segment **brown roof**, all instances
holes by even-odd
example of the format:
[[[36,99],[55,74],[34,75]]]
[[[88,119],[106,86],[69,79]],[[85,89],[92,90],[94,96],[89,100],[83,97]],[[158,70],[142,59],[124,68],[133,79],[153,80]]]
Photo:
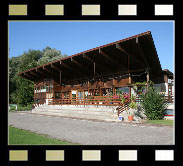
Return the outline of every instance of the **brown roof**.
[[[145,70],[148,66],[151,70],[151,73],[155,76],[159,75],[162,71],[158,56],[156,50],[152,36],[150,31],[148,31],[143,33],[130,37],[114,42],[98,47],[81,52],[49,63],[44,65],[33,68],[23,72],[20,72],[19,75],[25,78],[29,79],[33,81],[39,80],[42,76],[49,77],[59,78],[59,70],[63,71],[62,72],[62,81],[67,80],[82,78],[89,77],[93,77],[93,64],[95,61],[96,69],[96,76],[104,75],[109,74],[115,74],[126,73],[141,70]]]
[[[167,69],[163,69],[163,73],[166,74],[167,74],[168,78],[173,79],[173,75],[174,75],[171,71]]]

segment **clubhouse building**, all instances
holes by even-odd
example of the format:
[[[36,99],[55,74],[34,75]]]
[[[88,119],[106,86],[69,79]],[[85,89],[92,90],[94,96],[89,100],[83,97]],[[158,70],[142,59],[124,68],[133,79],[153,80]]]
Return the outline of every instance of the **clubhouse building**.
[[[132,94],[138,97],[143,90],[141,86],[137,86],[136,91],[133,86],[143,82],[149,83],[151,80],[159,91],[159,92],[164,94],[171,103],[174,95],[173,77],[173,73],[166,69],[162,70],[151,32],[148,31],[143,33],[114,42],[78,53],[74,55],[63,58],[41,66],[36,67],[20,73],[18,74],[24,78],[34,82],[34,100],[35,104],[72,105],[120,105],[119,93],[125,93]]]

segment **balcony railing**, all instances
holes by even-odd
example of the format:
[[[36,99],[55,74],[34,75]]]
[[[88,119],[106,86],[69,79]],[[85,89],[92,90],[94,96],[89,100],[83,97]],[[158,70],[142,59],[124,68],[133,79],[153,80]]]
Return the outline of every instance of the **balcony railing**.
[[[75,97],[71,98],[57,99],[53,99],[49,100],[48,104],[51,105],[116,105],[118,106],[121,102],[120,98],[119,97],[115,98],[116,97],[102,96],[91,96],[87,98],[81,98]]]
[[[48,101],[48,104],[51,105],[97,105],[114,106],[119,106],[121,104],[121,100],[119,96],[90,96],[86,98],[81,98],[75,97],[71,98],[57,99],[52,99]],[[136,102],[141,102],[142,100],[138,97],[136,97]]]
[[[86,98],[73,97],[71,98],[55,99],[51,99],[48,101],[48,105],[98,105],[113,106],[117,106],[121,105],[121,100],[119,96],[90,96]],[[172,96],[165,96],[166,101],[169,103],[173,103],[174,99],[174,97]],[[142,102],[142,98],[141,98],[138,96],[136,96],[135,99],[137,103],[138,103]],[[126,102],[129,103],[129,101]]]

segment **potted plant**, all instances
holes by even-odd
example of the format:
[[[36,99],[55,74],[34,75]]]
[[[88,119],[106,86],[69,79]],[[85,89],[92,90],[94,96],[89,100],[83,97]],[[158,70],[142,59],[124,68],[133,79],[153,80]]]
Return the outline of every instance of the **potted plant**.
[[[129,103],[129,107],[130,109],[128,111],[128,119],[129,121],[133,121],[133,115],[134,117],[133,113],[134,115],[134,110],[138,109],[137,108],[137,106],[136,102],[132,101]]]

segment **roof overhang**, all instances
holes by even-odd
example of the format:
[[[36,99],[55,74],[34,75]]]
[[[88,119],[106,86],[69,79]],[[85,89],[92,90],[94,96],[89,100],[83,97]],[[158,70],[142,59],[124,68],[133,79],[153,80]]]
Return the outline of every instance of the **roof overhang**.
[[[52,62],[41,66],[36,67],[20,73],[18,74],[22,77],[33,81],[37,81],[43,78],[50,77],[50,78],[59,79],[60,74],[62,78],[62,82],[78,79],[93,78],[95,73],[95,77],[100,77],[106,75],[115,75],[124,73],[144,71],[148,68],[150,68],[150,74],[154,77],[158,77],[162,74],[162,70],[161,66],[154,43],[152,36],[150,31],[148,31],[143,33],[124,39],[111,43],[98,47],[81,52]]]

